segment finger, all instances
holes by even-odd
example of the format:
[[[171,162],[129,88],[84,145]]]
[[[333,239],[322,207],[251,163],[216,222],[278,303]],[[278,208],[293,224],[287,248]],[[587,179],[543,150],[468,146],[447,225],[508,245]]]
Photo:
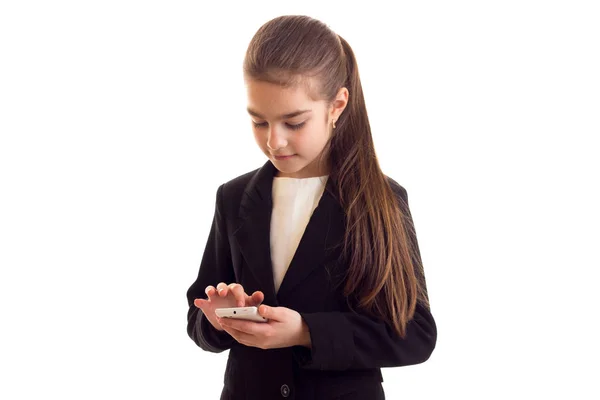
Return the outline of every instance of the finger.
[[[228,321],[223,323],[222,328],[228,333],[238,342],[247,346],[250,346],[265,349],[266,337],[265,333],[254,334],[245,332],[236,328],[231,326],[230,322],[246,322],[244,321],[239,321],[227,318],[224,319]],[[251,324],[266,325],[268,324],[263,324],[255,323],[248,321]]]
[[[216,289],[211,285],[210,285],[206,287],[205,292],[205,293],[209,298],[215,295],[216,291]]]
[[[220,282],[217,286],[217,292],[219,296],[223,297],[227,296],[228,288],[227,284],[223,283],[225,282]]]
[[[249,335],[256,336],[263,334],[264,329],[263,324],[259,322],[245,321],[240,319],[228,318],[223,318],[221,322],[221,326],[230,328],[235,330]]]
[[[230,318],[224,318],[222,321],[222,326],[226,326],[241,332],[251,335],[256,336],[260,336],[265,334],[271,327],[266,324],[257,322],[243,320]]]
[[[261,304],[264,299],[264,294],[261,293],[263,292],[257,291],[250,296],[246,295],[246,304],[249,306],[257,306]]]
[[[242,285],[235,283],[233,283],[229,285],[229,289],[233,294],[236,301],[238,307],[241,307],[245,305],[246,295],[242,286]]]
[[[259,305],[264,301],[264,295],[262,291],[255,291],[252,295],[252,300],[253,298],[254,305],[258,306]]]

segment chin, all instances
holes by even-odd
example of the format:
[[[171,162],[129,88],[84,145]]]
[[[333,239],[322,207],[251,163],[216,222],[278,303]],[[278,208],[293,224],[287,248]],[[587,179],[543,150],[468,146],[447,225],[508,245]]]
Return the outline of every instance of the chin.
[[[274,164],[275,166],[280,172],[288,174],[293,174],[298,172],[302,170],[304,168],[298,167],[292,167],[284,165],[282,165],[282,163],[275,161]]]
[[[285,161],[271,160],[277,170],[286,175],[295,175],[299,173],[303,170],[305,166],[296,164],[295,165],[291,165],[287,162]]]

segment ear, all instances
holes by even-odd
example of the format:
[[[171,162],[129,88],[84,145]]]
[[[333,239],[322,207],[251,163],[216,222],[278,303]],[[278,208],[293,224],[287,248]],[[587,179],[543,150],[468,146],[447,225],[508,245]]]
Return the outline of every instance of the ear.
[[[331,120],[338,120],[340,116],[346,107],[348,103],[349,93],[348,89],[345,87],[339,88],[339,90],[334,101],[332,103],[330,107],[329,115]]]

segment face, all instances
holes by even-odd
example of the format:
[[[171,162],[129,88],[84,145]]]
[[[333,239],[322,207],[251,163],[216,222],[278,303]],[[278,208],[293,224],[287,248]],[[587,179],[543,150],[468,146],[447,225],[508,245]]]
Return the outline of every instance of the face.
[[[315,101],[308,96],[304,84],[286,88],[279,85],[262,81],[246,80],[248,100],[248,111],[250,115],[252,127],[257,144],[278,170],[278,176],[300,178],[314,177],[328,174],[328,168],[326,164],[326,157],[319,158],[331,134],[331,121],[336,119],[344,108],[339,106],[339,102],[334,102],[334,106],[328,107],[326,101]]]

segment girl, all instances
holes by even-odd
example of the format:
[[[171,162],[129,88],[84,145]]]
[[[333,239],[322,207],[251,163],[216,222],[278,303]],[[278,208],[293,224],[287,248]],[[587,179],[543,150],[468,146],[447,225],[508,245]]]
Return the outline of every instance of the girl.
[[[214,219],[197,278],[188,291],[188,334],[200,348],[213,353],[230,349],[221,399],[347,399],[385,399],[380,368],[416,364],[428,360],[436,344],[437,330],[429,306],[420,254],[404,187],[382,174],[376,157],[355,57],[348,43],[320,21],[304,16],[282,16],[265,23],[251,40],[244,61],[244,75],[248,97],[248,112],[251,116],[256,142],[269,160],[260,168],[221,185],[217,190]],[[268,319],[268,323],[217,318],[216,307],[259,306],[259,313]]]

